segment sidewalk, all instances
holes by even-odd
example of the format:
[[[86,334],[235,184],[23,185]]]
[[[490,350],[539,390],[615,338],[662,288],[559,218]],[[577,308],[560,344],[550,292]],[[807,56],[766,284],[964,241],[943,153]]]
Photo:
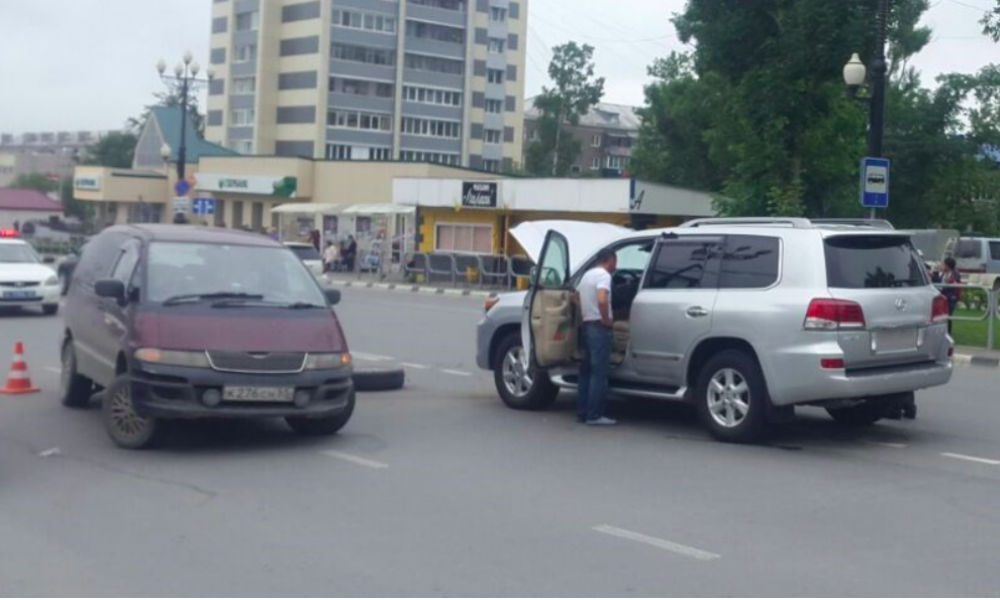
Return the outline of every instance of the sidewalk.
[[[366,274],[359,278],[355,275],[335,273],[331,276],[328,283],[323,283],[332,287],[376,289],[425,294],[459,296],[486,298],[501,293],[514,290],[482,288],[475,286],[466,286],[462,287],[452,286],[448,282],[415,284],[403,280],[398,276],[390,276],[383,280],[374,275]]]
[[[984,348],[964,346],[955,346],[954,361],[960,364],[969,364],[977,366],[995,368],[1000,368],[1000,351],[994,350],[988,350]]]

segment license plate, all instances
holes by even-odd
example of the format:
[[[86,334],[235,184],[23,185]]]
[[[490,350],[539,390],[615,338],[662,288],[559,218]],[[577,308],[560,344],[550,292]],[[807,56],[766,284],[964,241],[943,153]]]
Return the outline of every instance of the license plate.
[[[227,401],[262,402],[292,402],[295,391],[293,387],[265,387],[243,386],[226,386],[223,390],[223,399]]]
[[[36,297],[36,292],[33,290],[20,290],[16,291],[5,291],[3,295],[4,299],[31,299]]]
[[[874,349],[877,354],[911,351],[917,349],[917,330],[912,328],[904,328],[902,329],[896,329],[876,331],[874,341]]]

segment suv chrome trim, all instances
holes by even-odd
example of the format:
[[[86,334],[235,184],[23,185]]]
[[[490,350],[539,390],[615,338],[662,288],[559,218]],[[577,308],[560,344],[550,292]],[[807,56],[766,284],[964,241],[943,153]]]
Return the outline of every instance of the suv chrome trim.
[[[635,388],[617,385],[613,381],[609,383],[608,392],[623,394],[630,397],[638,397],[661,400],[665,400],[680,401],[684,400],[687,393],[687,387],[682,387],[673,392],[664,390],[660,391],[656,391],[649,389]],[[567,381],[564,375],[560,374],[550,374],[550,381],[557,386],[563,389],[570,390],[577,390],[577,383]]]

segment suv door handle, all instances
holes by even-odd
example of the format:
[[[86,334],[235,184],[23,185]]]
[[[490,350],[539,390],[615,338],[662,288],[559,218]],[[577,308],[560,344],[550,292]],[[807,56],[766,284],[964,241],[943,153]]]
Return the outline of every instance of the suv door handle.
[[[707,316],[709,314],[707,310],[699,306],[693,306],[686,309],[686,314],[690,317],[698,318]]]

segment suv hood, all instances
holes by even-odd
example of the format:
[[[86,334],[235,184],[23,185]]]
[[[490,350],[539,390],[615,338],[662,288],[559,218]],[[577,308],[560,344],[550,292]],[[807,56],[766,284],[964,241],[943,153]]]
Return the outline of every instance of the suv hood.
[[[632,233],[630,229],[612,224],[565,220],[541,220],[523,222],[509,231],[534,262],[538,262],[546,234],[550,230],[554,230],[566,237],[569,247],[571,272],[576,272],[584,262],[605,246]]]
[[[36,281],[43,282],[49,278],[56,275],[55,271],[51,268],[43,264],[31,263],[0,263],[0,282],[25,281]]]

